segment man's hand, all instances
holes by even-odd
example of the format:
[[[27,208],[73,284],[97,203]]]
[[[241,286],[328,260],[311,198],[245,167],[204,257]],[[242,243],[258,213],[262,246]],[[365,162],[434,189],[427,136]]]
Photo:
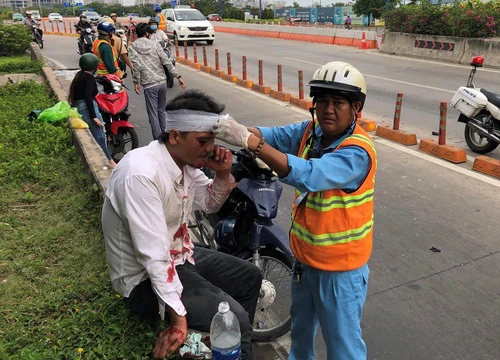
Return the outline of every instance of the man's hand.
[[[209,168],[213,170],[218,178],[224,180],[228,180],[232,166],[233,161],[232,160],[232,154],[229,149],[226,148],[219,145],[214,145],[214,153],[213,157],[209,158],[205,165]]]
[[[154,359],[162,359],[168,356],[176,351],[184,342],[187,336],[187,321],[184,317],[180,317],[174,322],[164,331],[160,334],[156,340],[155,345],[153,349],[153,353]]]
[[[141,94],[140,85],[138,83],[134,83],[134,87],[136,94],[140,95]]]
[[[220,117],[218,122],[214,131],[216,138],[234,146],[245,147],[243,148],[248,149],[248,139],[251,134],[245,126],[238,123],[230,116]]]
[[[104,125],[97,117],[92,120],[100,127],[103,127]]]
[[[182,90],[185,90],[186,89],[186,85],[184,81],[180,78],[178,78],[179,85],[181,86]]]

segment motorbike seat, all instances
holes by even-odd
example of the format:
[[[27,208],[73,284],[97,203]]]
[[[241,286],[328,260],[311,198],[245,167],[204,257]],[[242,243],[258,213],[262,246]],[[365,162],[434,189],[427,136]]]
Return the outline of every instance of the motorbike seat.
[[[488,101],[497,107],[499,107],[500,109],[500,95],[497,94],[481,88],[480,91],[482,93],[487,97]]]

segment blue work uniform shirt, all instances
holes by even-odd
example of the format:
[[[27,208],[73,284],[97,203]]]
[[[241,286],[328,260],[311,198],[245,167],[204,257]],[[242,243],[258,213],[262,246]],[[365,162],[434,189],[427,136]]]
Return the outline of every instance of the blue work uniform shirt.
[[[315,129],[317,137],[316,146],[320,157],[307,160],[291,154],[298,154],[300,144],[309,121],[304,122],[280,127],[257,127],[269,145],[286,154],[288,159],[289,173],[286,177],[279,179],[283,182],[296,188],[303,193],[320,191],[332,189],[341,189],[347,192],[352,192],[359,188],[367,176],[371,166],[371,161],[368,153],[359,146],[348,146],[334,152],[333,151],[344,139],[352,134],[355,126],[354,121],[346,134],[332,142],[327,148],[321,148],[322,129],[317,123]]]

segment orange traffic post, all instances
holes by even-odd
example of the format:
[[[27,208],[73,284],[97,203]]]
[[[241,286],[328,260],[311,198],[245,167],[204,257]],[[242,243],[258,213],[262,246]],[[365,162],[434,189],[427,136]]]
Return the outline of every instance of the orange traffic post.
[[[180,57],[179,48],[178,40],[176,38],[175,42],[176,52],[176,58],[179,58]]]
[[[203,53],[203,63],[205,67],[208,66],[208,61],[206,51],[206,47],[204,46],[202,47]]]
[[[234,82],[238,81],[238,77],[232,74],[232,66],[231,59],[231,55],[228,51],[227,56],[227,74],[223,74],[222,73],[221,78],[227,81]]]
[[[289,93],[285,93],[283,92],[282,79],[282,65],[278,63],[277,68],[277,79],[278,85],[277,83],[278,90],[270,90],[270,96],[276,99],[283,101],[289,102],[291,98],[291,94]]]
[[[184,41],[184,59],[187,60],[188,60],[188,54],[187,43],[188,42]]]
[[[376,135],[387,139],[407,146],[416,145],[417,141],[416,134],[403,131],[399,129],[400,125],[400,122],[403,94],[398,92],[397,96],[395,109],[394,120],[392,129],[387,126],[376,126]]]
[[[396,104],[395,109],[393,126],[393,130],[399,130],[400,122],[401,111],[402,103],[403,93],[398,93],[397,96]]]
[[[303,71],[299,69],[298,74],[299,98],[292,96],[290,98],[290,103],[303,109],[308,110],[312,107],[312,101],[310,100],[306,100],[304,97],[304,90],[303,75]]]
[[[265,86],[264,84],[263,77],[263,60],[259,60],[258,63],[258,84],[253,84],[252,86],[252,90],[265,94],[269,94],[271,90],[269,86]]]
[[[437,143],[432,139],[421,139],[419,146],[419,150],[438,157],[449,161],[455,163],[461,163],[466,162],[466,153],[464,149],[446,144],[445,142],[446,132],[446,126],[447,104],[446,102],[441,102],[440,106],[439,133],[439,142]]]
[[[238,79],[236,82],[238,86],[239,85],[247,88],[251,88],[253,84],[253,82],[248,80],[247,77],[247,58],[246,56],[242,56],[242,79]]]
[[[224,74],[224,71],[220,70],[219,55],[219,50],[217,49],[215,49],[215,69],[211,69],[210,72],[213,75],[220,77]]]
[[[198,60],[196,43],[194,43],[193,46],[193,61],[187,60],[186,59],[186,64],[191,67],[196,69],[200,69],[201,68],[201,64],[198,63]]]
[[[197,63],[198,62],[197,51],[196,43],[193,43],[193,59],[194,63]]]

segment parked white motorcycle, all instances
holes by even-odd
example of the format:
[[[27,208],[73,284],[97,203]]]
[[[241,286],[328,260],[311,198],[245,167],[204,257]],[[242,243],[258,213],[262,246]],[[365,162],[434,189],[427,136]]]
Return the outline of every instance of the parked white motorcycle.
[[[470,64],[472,68],[466,85],[459,88],[451,100],[451,106],[457,109],[461,114],[457,120],[466,124],[464,136],[468,146],[473,151],[480,154],[488,153],[497,148],[500,143],[500,95],[481,88],[475,88],[472,82],[478,67],[483,67],[484,58],[481,56],[474,56]]]

